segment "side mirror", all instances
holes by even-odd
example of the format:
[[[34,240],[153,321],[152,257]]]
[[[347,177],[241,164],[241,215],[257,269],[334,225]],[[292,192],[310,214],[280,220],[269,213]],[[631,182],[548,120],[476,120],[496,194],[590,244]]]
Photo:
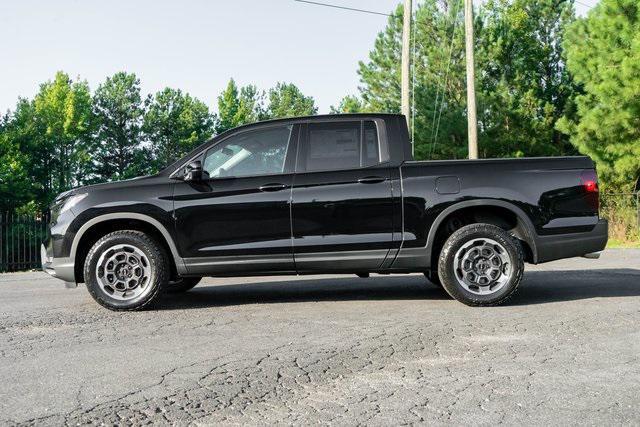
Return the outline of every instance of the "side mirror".
[[[184,181],[188,181],[195,182],[201,181],[203,178],[203,172],[202,165],[200,160],[195,160],[197,161],[190,162],[185,168]]]

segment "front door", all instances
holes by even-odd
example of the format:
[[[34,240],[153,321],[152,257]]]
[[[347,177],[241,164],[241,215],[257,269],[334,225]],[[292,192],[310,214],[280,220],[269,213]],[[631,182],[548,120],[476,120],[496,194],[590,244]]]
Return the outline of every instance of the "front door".
[[[362,121],[319,122],[306,125],[303,130],[293,186],[292,225],[296,267],[299,273],[321,272],[364,272],[379,269],[393,246],[393,208],[390,169],[381,159],[376,122]]]
[[[177,233],[179,248],[189,273],[206,275],[266,272],[294,272],[291,235],[290,204],[297,136],[297,126],[287,125],[273,125],[257,130],[249,130],[234,134],[211,147],[200,157],[206,178],[201,182],[177,182],[174,194]]]

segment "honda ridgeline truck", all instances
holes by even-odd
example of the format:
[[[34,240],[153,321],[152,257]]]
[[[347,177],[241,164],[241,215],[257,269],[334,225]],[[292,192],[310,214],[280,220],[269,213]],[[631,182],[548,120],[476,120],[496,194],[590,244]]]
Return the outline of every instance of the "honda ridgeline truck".
[[[163,291],[188,291],[206,276],[236,276],[340,273],[366,277],[370,274],[422,273],[456,299],[471,306],[499,305],[513,295],[522,279],[524,262],[536,264],[564,258],[588,255],[601,251],[607,243],[607,222],[599,217],[598,181],[592,160],[586,157],[427,161],[414,161],[405,119],[402,115],[377,114],[315,116],[275,120],[247,125],[222,133],[153,176],[77,188],[59,195],[51,208],[50,234],[41,251],[43,270],[73,286],[83,282],[96,302],[112,310],[136,310],[152,304]]]

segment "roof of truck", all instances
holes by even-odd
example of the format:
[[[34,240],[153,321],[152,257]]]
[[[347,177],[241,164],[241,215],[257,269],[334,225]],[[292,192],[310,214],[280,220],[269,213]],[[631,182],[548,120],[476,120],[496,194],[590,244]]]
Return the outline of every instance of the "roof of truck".
[[[213,136],[185,155],[162,169],[158,174],[171,173],[179,166],[183,163],[183,159],[190,156],[199,150],[204,145],[209,143],[214,139],[220,138],[230,133],[234,133],[239,130],[265,124],[287,122],[294,122],[319,121],[341,119],[385,118],[396,117],[405,117],[400,114],[392,113],[347,113],[343,114],[327,114],[278,118],[254,122],[235,127]]]

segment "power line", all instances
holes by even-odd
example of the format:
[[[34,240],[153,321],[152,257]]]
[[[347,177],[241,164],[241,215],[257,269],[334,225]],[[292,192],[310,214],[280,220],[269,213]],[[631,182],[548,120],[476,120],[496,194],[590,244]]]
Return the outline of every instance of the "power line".
[[[574,0],[574,2],[586,7],[591,8],[592,8],[596,5],[590,5],[582,2],[578,0]]]
[[[456,28],[458,23],[458,17],[460,1],[457,1],[455,5],[455,10],[452,16],[453,20],[453,25],[447,63],[445,71],[444,80],[442,86],[442,97],[440,100],[441,106],[440,104],[439,112],[437,107],[440,89],[440,85],[437,85],[436,97],[434,104],[434,112],[432,124],[432,141],[429,153],[429,157],[432,158],[433,152],[436,144],[442,112],[444,107],[445,95],[449,71],[452,60],[453,46],[454,44]],[[436,115],[437,117],[437,126],[436,123]]]
[[[395,15],[374,11],[362,9],[354,8],[347,7],[338,5],[323,3],[313,1],[305,0],[295,0],[293,1],[304,3],[321,6],[329,7],[339,9],[352,11],[371,14],[384,16],[391,17],[396,17]]]

